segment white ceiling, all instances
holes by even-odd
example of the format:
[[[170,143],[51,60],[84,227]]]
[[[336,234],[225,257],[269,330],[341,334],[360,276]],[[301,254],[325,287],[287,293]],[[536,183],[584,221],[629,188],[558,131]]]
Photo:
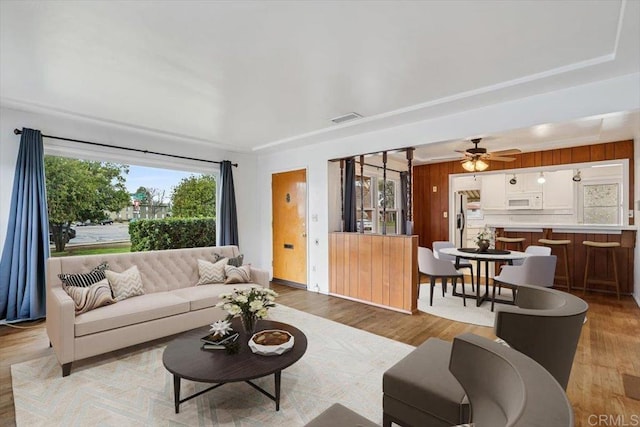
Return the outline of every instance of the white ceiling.
[[[567,86],[640,71],[640,1],[609,0],[597,1],[342,1],[250,1],[234,2],[194,1],[0,1],[0,103],[14,108],[60,113],[189,139],[236,151],[245,151],[296,146],[383,128]],[[336,126],[329,119],[355,110],[365,118]]]

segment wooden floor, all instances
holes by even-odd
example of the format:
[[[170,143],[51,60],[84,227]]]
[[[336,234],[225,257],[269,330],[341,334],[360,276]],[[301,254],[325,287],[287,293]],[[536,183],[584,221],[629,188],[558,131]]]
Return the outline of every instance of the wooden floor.
[[[640,310],[632,298],[624,296],[619,302],[615,297],[606,295],[580,295],[589,303],[588,320],[583,329],[568,388],[568,396],[573,405],[576,419],[576,426],[633,425],[633,420],[640,421],[640,401],[625,397],[622,379],[624,373],[640,376]],[[272,285],[280,295],[277,301],[281,304],[412,345],[418,345],[433,336],[448,340],[465,331],[491,338],[495,338],[491,328],[470,325],[447,320],[422,313],[410,316],[350,301],[280,285]],[[10,364],[34,359],[50,354],[44,323],[25,325],[28,329],[18,329],[0,325],[0,426],[16,425],[11,386]],[[608,417],[606,422],[594,423],[600,415]]]

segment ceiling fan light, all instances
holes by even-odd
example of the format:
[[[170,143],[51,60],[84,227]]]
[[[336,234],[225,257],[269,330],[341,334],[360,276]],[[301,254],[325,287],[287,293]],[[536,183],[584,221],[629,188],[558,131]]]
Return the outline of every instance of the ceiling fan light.
[[[475,166],[476,170],[478,171],[482,171],[486,170],[489,166],[489,164],[480,159],[476,161]]]
[[[464,169],[469,172],[474,172],[475,170],[475,164],[472,160],[468,160],[462,163],[463,170]]]
[[[541,172],[539,177],[537,179],[537,183],[539,184],[543,184],[547,181],[546,180],[542,172]]]
[[[469,172],[480,172],[485,170],[489,167],[488,163],[487,163],[482,160],[479,159],[475,160],[468,160],[462,163],[462,168]]]

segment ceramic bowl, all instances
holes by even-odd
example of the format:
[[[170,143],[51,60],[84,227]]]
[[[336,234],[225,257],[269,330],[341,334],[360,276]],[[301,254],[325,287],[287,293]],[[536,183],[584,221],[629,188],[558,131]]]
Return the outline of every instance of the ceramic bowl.
[[[249,341],[248,344],[252,351],[254,353],[267,356],[271,356],[280,355],[286,352],[292,348],[294,344],[294,338],[289,332],[281,330],[268,330],[264,331],[261,331],[253,335]],[[277,331],[286,334],[291,338],[286,342],[279,345],[265,345],[257,344],[254,340],[258,333],[265,332]]]

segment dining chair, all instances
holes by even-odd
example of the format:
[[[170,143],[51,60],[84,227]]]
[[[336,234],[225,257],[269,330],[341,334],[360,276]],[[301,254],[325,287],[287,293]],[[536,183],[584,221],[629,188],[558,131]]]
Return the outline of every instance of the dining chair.
[[[467,260],[458,259],[458,262],[456,262],[457,258],[455,256],[439,252],[441,249],[450,248],[455,248],[454,244],[448,241],[434,241],[432,245],[434,253],[437,259],[446,260],[452,262],[457,270],[469,268],[471,279],[472,291],[475,292],[475,283],[473,269],[473,265]],[[464,276],[463,278],[463,287],[464,285]]]
[[[535,255],[546,256],[551,255],[551,249],[550,247],[534,245],[531,245],[526,248],[524,252],[530,255]],[[522,265],[525,258],[520,259],[512,260],[512,265]],[[501,294],[501,288],[502,288],[500,284],[498,284],[498,294]],[[503,264],[501,268],[505,266],[507,264]]]
[[[418,247],[418,265],[419,273],[430,276],[430,305],[433,305],[433,296],[435,284],[437,279],[441,280],[443,298],[445,295],[447,282],[450,278],[452,281],[452,293],[455,293],[458,279],[462,279],[463,275],[457,271],[455,267],[450,261],[437,259],[431,249],[423,247]],[[466,306],[466,295],[463,283],[462,287],[463,305]]]
[[[514,265],[507,265],[502,268],[499,275],[494,278],[494,284],[492,294],[491,311],[495,310],[494,309],[496,288],[499,284],[513,289],[514,293],[514,302],[516,295],[518,285],[531,285],[545,287],[552,287],[554,283],[555,269],[556,268],[557,256],[553,255],[544,256],[538,255],[534,255],[524,259],[523,264],[518,266]]]

